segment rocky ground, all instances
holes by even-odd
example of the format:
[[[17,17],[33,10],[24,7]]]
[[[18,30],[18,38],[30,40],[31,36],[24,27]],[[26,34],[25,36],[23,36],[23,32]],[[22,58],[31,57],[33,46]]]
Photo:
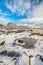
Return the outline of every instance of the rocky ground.
[[[15,33],[9,34],[11,33],[7,34],[9,35],[5,34],[0,35],[0,65],[43,65],[43,36],[34,35],[32,36],[33,35],[30,36],[31,33],[26,32],[22,32],[20,33]],[[19,40],[19,41],[18,42],[18,40]]]

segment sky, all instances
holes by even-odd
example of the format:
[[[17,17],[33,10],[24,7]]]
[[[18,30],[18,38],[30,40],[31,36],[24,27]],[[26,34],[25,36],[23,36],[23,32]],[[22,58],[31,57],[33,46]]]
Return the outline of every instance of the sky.
[[[6,24],[10,22],[12,22],[20,24],[32,24],[39,25],[43,25],[43,0],[0,0],[0,24]]]

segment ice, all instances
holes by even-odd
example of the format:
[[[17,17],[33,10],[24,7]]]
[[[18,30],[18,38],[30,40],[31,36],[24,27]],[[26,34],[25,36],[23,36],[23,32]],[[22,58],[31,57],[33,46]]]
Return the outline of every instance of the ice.
[[[29,65],[29,60],[28,55],[27,57],[24,53],[22,56],[20,56],[16,65]]]
[[[29,36],[31,34],[27,32],[23,32],[23,33],[13,33],[13,34],[9,34],[7,35],[7,34],[2,34],[2,35],[0,35],[0,44],[2,41],[5,41],[5,45],[1,47],[0,47],[0,53],[5,50],[9,53],[9,52],[16,52],[16,53],[19,53],[21,55],[18,57],[18,61],[16,62],[16,65],[29,65],[29,60],[30,60],[31,65],[43,65],[43,62],[40,60],[40,58],[38,57],[38,55],[43,57],[43,41],[41,41],[41,38],[43,40],[43,36],[42,37],[41,36]],[[20,38],[27,37],[27,38],[33,38],[37,40],[37,43],[35,44],[35,48],[28,49],[24,48],[21,46],[20,45],[14,44],[14,46],[13,46],[13,43],[15,43],[15,39],[20,39]],[[0,55],[0,61],[3,61],[4,64],[7,65],[8,63],[10,63],[9,65],[14,65],[14,63],[15,61],[11,62],[12,59],[13,59],[13,57],[8,57],[8,56]],[[31,55],[32,57],[30,58]],[[11,63],[10,62],[11,62]]]

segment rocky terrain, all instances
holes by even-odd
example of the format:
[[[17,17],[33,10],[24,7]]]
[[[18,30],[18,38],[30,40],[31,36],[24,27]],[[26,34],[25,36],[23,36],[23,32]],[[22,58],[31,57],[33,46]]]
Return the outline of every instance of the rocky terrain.
[[[0,26],[0,65],[43,65],[43,32],[42,31],[43,31],[43,29],[40,28],[41,29],[37,28],[37,29],[31,28],[29,29],[29,27],[28,26],[23,26],[24,27],[17,25],[18,26],[18,28],[15,28],[16,27],[16,24],[14,24],[13,23],[9,26],[9,24],[7,26],[3,26],[2,25]],[[10,28],[8,29],[7,26],[9,27],[11,26],[12,27],[13,27],[11,30]],[[21,28],[19,29],[19,28]],[[25,28],[23,29],[23,28]],[[14,26],[13,25],[14,25]],[[13,28],[14,28],[14,29]]]

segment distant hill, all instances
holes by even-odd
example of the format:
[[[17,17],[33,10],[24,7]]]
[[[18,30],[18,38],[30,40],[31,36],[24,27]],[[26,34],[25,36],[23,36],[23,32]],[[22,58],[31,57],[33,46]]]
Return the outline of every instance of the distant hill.
[[[7,28],[3,25],[1,24],[0,24],[0,30],[3,29]]]
[[[10,27],[11,26],[17,25],[15,24],[17,23],[12,23],[10,22],[6,25]]]
[[[27,29],[28,27],[29,26],[21,25],[20,24],[18,25],[19,24],[9,22],[7,25],[7,28],[10,29]]]
[[[31,25],[26,25],[22,24],[24,25],[13,23],[9,22],[6,26],[2,24],[0,24],[0,31],[2,29],[11,30],[15,29],[19,30],[24,29],[22,30],[26,29],[24,30],[29,29],[41,29],[39,28],[43,29],[43,26],[34,25],[33,27],[33,25],[29,26]]]
[[[8,28],[6,29],[14,29],[15,28],[16,30],[17,25],[18,24],[9,22],[6,27]]]

